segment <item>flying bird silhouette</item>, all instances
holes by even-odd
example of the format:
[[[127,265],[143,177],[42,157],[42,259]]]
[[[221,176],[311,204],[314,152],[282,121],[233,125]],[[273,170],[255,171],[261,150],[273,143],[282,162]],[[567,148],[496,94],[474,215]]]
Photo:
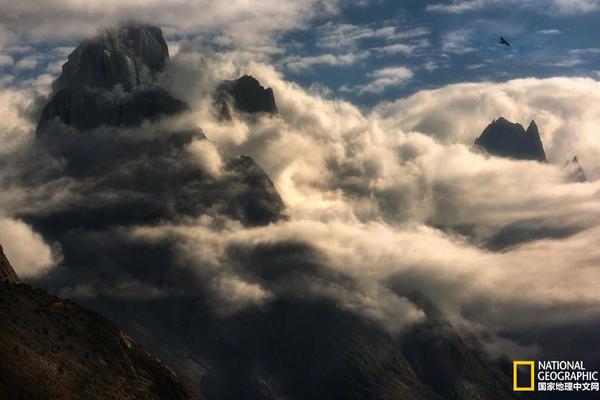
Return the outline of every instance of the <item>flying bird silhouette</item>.
[[[507,41],[507,40],[502,37],[500,37],[500,41],[499,43],[503,45],[510,46],[512,45]]]

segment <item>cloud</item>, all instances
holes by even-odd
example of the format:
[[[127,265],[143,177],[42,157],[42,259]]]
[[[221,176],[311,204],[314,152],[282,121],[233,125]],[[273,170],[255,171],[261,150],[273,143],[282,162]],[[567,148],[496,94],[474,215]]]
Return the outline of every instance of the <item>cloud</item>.
[[[474,31],[469,29],[463,29],[461,30],[453,31],[445,33],[442,38],[443,43],[442,46],[442,50],[447,53],[457,54],[460,55],[476,51],[470,44],[474,34]]]
[[[390,55],[395,54],[401,54],[410,55],[416,50],[417,46],[399,43],[385,46],[378,48],[372,50]]]
[[[464,83],[420,92],[395,102],[382,104],[367,113],[347,101],[323,96],[321,90],[308,91],[287,80],[272,66],[238,60],[240,53],[206,53],[192,40],[183,42],[164,79],[174,93],[190,102],[192,111],[180,118],[129,130],[106,129],[38,141],[13,166],[0,200],[8,216],[25,215],[63,244],[66,263],[45,281],[58,292],[73,294],[94,304],[172,299],[175,304],[192,304],[197,316],[210,319],[214,310],[229,315],[263,309],[278,301],[330,301],[342,310],[374,320],[395,334],[425,317],[423,311],[406,297],[404,292],[417,289],[434,300],[452,320],[471,326],[485,326],[498,335],[598,319],[600,300],[597,294],[597,253],[600,182],[569,183],[561,167],[562,161],[575,152],[592,178],[600,173],[595,139],[599,81],[577,78],[529,79],[502,82]],[[552,165],[490,157],[470,150],[473,140],[492,119],[500,115],[522,123],[536,118]],[[211,107],[210,93],[216,81],[249,73],[274,90],[279,116],[235,119],[230,124],[217,120]],[[240,210],[240,204],[264,206],[271,204],[260,196],[269,186],[258,178],[264,168],[286,205],[286,218],[247,219],[255,210]],[[34,101],[14,91],[4,93],[2,105],[8,130],[32,139],[31,124],[12,99],[27,104]],[[357,91],[377,91],[406,82],[413,73],[403,66],[375,70]],[[537,233],[494,252],[490,245],[502,232],[518,229]],[[250,155],[258,164],[251,164],[238,154]],[[200,137],[199,124],[211,142]],[[526,294],[514,301],[525,285]],[[239,174],[245,168],[253,174]]]
[[[484,9],[490,7],[519,7],[545,13],[568,15],[586,13],[600,10],[600,2],[597,0],[552,0],[548,1],[542,0],[526,0],[522,1],[506,0],[451,0],[450,2],[430,4],[426,6],[426,10],[432,12],[439,12],[460,14],[466,12]]]
[[[4,217],[0,219],[0,242],[4,248],[4,252],[13,267],[21,279],[25,280],[38,277],[48,272],[56,263],[52,249],[44,241],[41,236],[33,231],[31,227],[20,221]]]
[[[391,26],[383,26],[374,28],[365,26],[361,26],[350,24],[338,24],[333,22],[329,22],[319,28],[317,40],[317,46],[325,48],[329,48],[348,47],[356,45],[359,41],[372,38],[389,39],[393,38],[396,33],[395,27]]]
[[[335,14],[339,9],[338,0],[303,0],[285,4],[272,0],[238,0],[224,4],[209,0],[201,0],[184,3],[178,0],[166,0],[88,1],[83,8],[80,1],[49,0],[35,3],[26,1],[17,3],[6,0],[0,0],[0,7],[2,14],[11,16],[0,21],[0,37],[9,37],[14,44],[16,40],[39,41],[63,41],[95,34],[99,29],[129,20],[146,21],[169,28],[173,31],[185,32],[184,37],[200,34],[211,37],[213,41],[227,47],[243,48],[253,52],[270,53],[277,47],[275,38],[278,33],[306,27],[308,21],[316,15],[323,16]]]
[[[224,163],[217,149],[214,144],[206,140],[195,140],[188,146],[187,150],[203,170],[216,177],[220,176],[223,172]]]
[[[358,85],[350,88],[345,86],[340,87],[340,91],[357,92],[358,94],[377,93],[383,93],[387,88],[400,86],[404,84],[412,78],[414,74],[408,67],[389,67],[387,68],[380,69],[368,74],[368,77],[372,79],[370,82],[364,85]]]
[[[288,57],[282,61],[286,68],[292,71],[297,72],[310,69],[317,65],[321,65],[336,66],[336,67],[352,65],[359,61],[364,60],[369,57],[370,53],[371,52],[365,51],[364,52],[343,54],[344,55],[325,54],[314,56],[303,57],[295,56]]]
[[[11,56],[4,54],[0,54],[0,68],[3,67],[13,65],[14,61],[14,60]]]
[[[470,83],[450,85],[436,90],[424,91],[392,103],[381,104],[376,111],[406,131],[416,130],[427,133],[444,143],[462,143],[470,145],[492,118],[503,116],[510,120],[526,124],[533,118],[541,128],[542,138],[547,155],[551,161],[561,165],[571,154],[582,155],[586,169],[594,178],[600,175],[600,166],[596,161],[595,155],[600,149],[595,143],[595,127],[591,123],[600,111],[593,106],[599,100],[596,91],[600,89],[598,81],[585,78],[564,78],[536,79],[531,78],[514,80],[503,83]]]
[[[36,68],[38,64],[38,60],[34,57],[27,57],[19,60],[15,63],[14,68],[17,70],[32,70]]]
[[[560,30],[556,29],[543,29],[545,30],[540,30],[536,31],[536,33],[544,35],[557,35],[561,33]]]

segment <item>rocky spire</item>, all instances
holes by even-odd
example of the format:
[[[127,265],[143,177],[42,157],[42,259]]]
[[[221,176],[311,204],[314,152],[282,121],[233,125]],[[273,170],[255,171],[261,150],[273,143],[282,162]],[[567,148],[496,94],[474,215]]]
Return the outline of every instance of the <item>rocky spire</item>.
[[[163,70],[169,57],[168,48],[159,27],[136,24],[130,24],[117,29],[107,29],[95,37],[84,41],[72,52],[63,66],[61,76],[53,83],[53,97],[43,110],[38,127],[38,134],[43,133],[55,120],[82,130],[95,128],[102,125],[117,126],[132,126],[140,124],[145,119],[155,119],[165,115],[175,114],[186,109],[186,104],[174,98],[162,88],[156,85],[156,78]]]
[[[526,132],[522,125],[516,123],[512,123],[502,117],[491,123],[475,141],[475,145],[484,150],[490,154],[498,156],[524,160],[533,160],[543,162],[547,162],[537,125],[532,120]]]

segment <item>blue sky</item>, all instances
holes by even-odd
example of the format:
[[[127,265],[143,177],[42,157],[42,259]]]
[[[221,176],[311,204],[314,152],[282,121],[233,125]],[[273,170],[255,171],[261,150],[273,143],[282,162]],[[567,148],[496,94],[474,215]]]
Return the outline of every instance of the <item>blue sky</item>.
[[[0,0],[5,17],[0,17],[0,85],[17,85],[42,75],[48,80],[57,74],[68,53],[81,38],[99,28],[126,18],[135,18],[162,25],[170,41],[175,42],[183,37],[203,37],[208,45],[230,49],[247,48],[262,60],[266,57],[289,79],[307,87],[317,83],[329,89],[334,96],[347,99],[360,106],[368,108],[384,100],[393,100],[422,90],[459,82],[504,81],[521,77],[582,76],[597,77],[600,48],[597,44],[600,1],[594,0],[461,0],[407,1],[375,0],[367,1],[305,0],[284,4],[273,1],[232,2],[227,7],[200,0],[182,5],[178,2],[149,0],[137,2],[87,2],[84,8],[75,1],[49,0],[42,2],[15,4]],[[510,40],[511,48],[498,44],[500,35]]]
[[[541,10],[517,7],[514,3],[506,6],[492,5],[481,9],[457,13],[428,10],[426,5],[438,2],[404,1],[383,1],[363,6],[349,6],[335,18],[314,21],[313,29],[287,34],[283,43],[302,43],[302,47],[294,51],[295,56],[306,58],[322,56],[326,60],[302,69],[283,68],[287,77],[307,85],[314,81],[321,82],[332,89],[340,97],[346,97],[359,104],[372,104],[383,99],[394,99],[422,89],[442,86],[450,83],[487,80],[500,81],[521,77],[582,76],[596,77],[600,52],[597,41],[598,29],[598,13],[582,13],[538,12]],[[376,70],[399,67],[407,68],[412,74],[387,86],[361,92],[360,87],[376,80]],[[505,37],[513,46],[508,47],[498,44],[499,35]],[[331,59],[328,64],[324,55],[334,55],[338,60]]]

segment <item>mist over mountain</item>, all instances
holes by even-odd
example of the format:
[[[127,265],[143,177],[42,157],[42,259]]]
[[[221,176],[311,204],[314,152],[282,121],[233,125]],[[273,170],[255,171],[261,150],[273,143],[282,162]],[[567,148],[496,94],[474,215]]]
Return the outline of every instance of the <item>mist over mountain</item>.
[[[457,129],[420,96],[443,104],[454,93],[418,94],[401,104],[388,104],[368,114],[349,103],[291,83],[270,65],[245,61],[244,54],[210,52],[193,40],[182,40],[172,60],[160,29],[137,23],[106,31],[76,47],[58,78],[33,135],[4,160],[2,204],[9,220],[25,221],[22,236],[31,243],[39,235],[55,261],[52,267],[34,275],[32,282],[61,297],[72,298],[115,321],[134,340],[168,364],[205,399],[295,399],[342,398],[355,399],[513,399],[506,356],[528,359],[542,353],[549,357],[560,355],[569,340],[560,335],[567,326],[577,326],[578,341],[596,328],[595,277],[563,279],[574,264],[587,269],[594,259],[581,249],[597,236],[594,182],[578,185],[566,181],[564,169],[544,162],[528,163],[515,160],[547,160],[535,123],[526,130],[503,119],[493,122],[477,141],[495,158],[470,151],[473,129],[466,144],[439,137],[438,125],[447,127],[449,138]],[[600,358],[584,344],[571,349],[591,362]],[[415,116],[397,117],[411,106],[421,111]]]
[[[285,219],[283,202],[265,173],[247,156],[224,159],[217,165],[194,162],[188,154],[197,150],[206,158],[210,143],[200,129],[175,129],[157,119],[171,114],[171,107],[139,103],[139,88],[156,83],[154,75],[166,64],[168,55],[158,28],[136,25],[105,33],[80,45],[70,57],[54,87],[55,92],[39,120],[36,143],[65,162],[57,170],[27,177],[30,182],[48,179],[68,179],[80,194],[63,205],[43,207],[18,214],[48,241],[60,243],[64,267],[49,274],[41,281],[43,285],[68,297],[73,296],[115,320],[146,347],[170,364],[206,398],[254,398],[258,399],[335,397],[342,393],[348,398],[387,398],[397,396],[414,399],[441,398],[441,388],[427,381],[425,368],[436,370],[436,361],[427,359],[417,372],[406,357],[398,336],[360,314],[345,309],[322,290],[331,285],[351,288],[361,284],[348,274],[331,271],[318,249],[300,240],[280,240],[269,244],[231,243],[225,249],[227,271],[194,271],[185,264],[195,262],[182,256],[181,239],[176,235],[166,239],[146,237],[144,226],[178,223],[201,216],[217,228],[220,223],[262,226]],[[449,323],[446,331],[432,332],[421,346],[447,340],[463,354],[452,362],[469,363],[474,356],[482,369],[474,376],[450,376],[447,371],[439,370],[453,389],[442,396],[460,399],[468,393],[495,398],[508,398],[508,381],[491,363],[490,359],[465,346]],[[251,76],[221,83],[215,91],[230,109],[228,119],[233,118],[233,112],[275,114],[277,110],[272,89],[265,89]],[[111,117],[103,124],[104,114],[124,111],[122,101],[105,95],[122,89],[142,111],[138,114],[158,123],[133,125]],[[73,100],[81,90],[89,97],[80,104],[94,104],[80,122],[59,110],[56,114],[49,113],[65,97]],[[399,294],[398,312],[405,308],[408,317],[416,312],[411,302]],[[99,111],[95,118],[100,124],[87,125],[89,113]],[[107,65],[101,70],[87,71],[88,65]],[[311,289],[315,282],[323,282],[323,289]],[[69,112],[79,105],[70,103],[64,108]],[[95,98],[109,102],[98,108]],[[163,93],[163,89],[154,87],[153,93]],[[499,387],[489,386],[498,380]]]
[[[568,179],[574,182],[583,183],[588,181],[588,179],[583,168],[579,162],[577,156],[575,156],[571,159],[567,160],[564,166],[565,170],[566,170],[568,175]]]

